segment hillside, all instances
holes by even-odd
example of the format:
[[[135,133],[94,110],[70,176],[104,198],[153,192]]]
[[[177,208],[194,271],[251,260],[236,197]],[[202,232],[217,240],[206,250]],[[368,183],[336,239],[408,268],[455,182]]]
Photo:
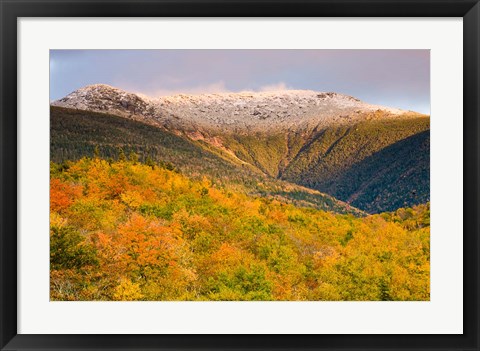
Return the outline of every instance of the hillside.
[[[299,90],[255,93],[251,92],[195,95],[178,95],[153,99],[99,84],[80,89],[52,104],[82,110],[106,112],[155,127],[158,133],[169,133],[208,152],[209,157],[214,155],[235,169],[248,170],[249,175],[243,178],[246,182],[250,174],[263,175],[270,181],[281,180],[328,194],[370,213],[394,210],[403,206],[411,206],[429,201],[429,136],[430,120],[428,116],[409,111],[369,104],[343,94]],[[169,157],[168,162],[190,167],[178,154]],[[213,168],[220,170],[217,175],[237,177],[237,171],[225,171],[216,164]],[[210,161],[203,163],[197,160],[196,170],[201,173],[203,167],[209,167]],[[167,139],[158,138],[148,144],[168,143]],[[95,136],[90,148],[100,140]],[[83,124],[88,124],[88,119],[84,119]],[[109,144],[104,138],[102,144]],[[121,141],[110,143],[116,145]]]
[[[395,210],[397,208],[429,201],[429,166],[430,162],[429,135],[429,119],[424,117],[403,119],[364,121],[348,126],[333,126],[320,132],[308,142],[304,144],[302,148],[280,173],[280,178],[325,192],[371,213]]]
[[[335,179],[332,188],[319,186],[315,187],[366,211],[372,213],[387,211],[392,211],[398,208],[416,204],[426,203],[430,201],[430,166],[430,131],[426,130],[390,145],[354,164],[346,171]]]
[[[195,180],[163,167],[147,165],[132,161],[109,162],[105,160],[84,158],[78,161],[51,165],[50,196],[50,296],[52,300],[187,301],[296,300],[325,301],[428,301],[430,297],[430,227],[429,204],[360,218],[312,209],[300,208],[274,200],[251,196],[221,187],[207,180]]]
[[[300,206],[304,206],[344,213],[352,213],[363,215],[362,211],[317,191],[284,181],[267,177],[257,169],[226,152],[200,140],[195,141],[181,135],[140,122],[104,113],[76,110],[52,106],[50,117],[51,140],[50,145],[51,161],[58,163],[75,160],[86,156],[93,157],[96,150],[103,159],[118,160],[122,152],[128,159],[132,151],[140,162],[151,162],[184,173],[195,179],[201,179],[205,176],[219,184],[226,184],[231,188],[251,194],[274,198]]]

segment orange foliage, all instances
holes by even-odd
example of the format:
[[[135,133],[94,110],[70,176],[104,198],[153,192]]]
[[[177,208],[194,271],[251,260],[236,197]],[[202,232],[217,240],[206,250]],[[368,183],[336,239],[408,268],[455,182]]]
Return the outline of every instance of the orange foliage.
[[[73,202],[77,198],[81,197],[83,189],[81,185],[73,185],[62,181],[58,179],[53,178],[50,182],[50,205],[51,211],[56,211],[60,212],[65,209],[69,207]]]
[[[75,249],[91,246],[98,264],[51,271],[51,298],[58,300],[357,300],[429,300],[429,207],[425,205],[416,208],[358,218],[288,205],[272,199],[254,197],[231,188],[223,188],[206,179],[195,181],[173,171],[125,161],[110,163],[100,159],[82,159],[61,170],[54,167],[50,184],[51,226],[63,229],[84,241]],[[68,241],[61,244],[68,247]]]

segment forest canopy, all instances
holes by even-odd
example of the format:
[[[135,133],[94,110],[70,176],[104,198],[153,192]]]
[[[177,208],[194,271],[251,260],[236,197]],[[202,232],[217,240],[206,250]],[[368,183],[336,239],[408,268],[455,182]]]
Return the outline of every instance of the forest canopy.
[[[253,196],[207,179],[192,179],[163,164],[141,163],[133,156],[119,161],[108,161],[95,157],[51,164],[50,196],[51,300],[190,300],[194,301],[215,300],[429,300],[430,216],[429,204],[358,218],[351,214],[337,214],[311,208],[302,208],[273,199]]]

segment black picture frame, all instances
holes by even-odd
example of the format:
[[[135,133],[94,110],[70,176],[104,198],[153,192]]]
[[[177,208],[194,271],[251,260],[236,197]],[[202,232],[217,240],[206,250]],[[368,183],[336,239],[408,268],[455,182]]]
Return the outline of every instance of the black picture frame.
[[[480,6],[477,0],[395,0],[391,1],[385,0],[229,0],[138,0],[97,1],[81,0],[0,0],[1,24],[1,88],[0,101],[1,111],[0,214],[0,246],[1,250],[0,285],[1,289],[0,308],[0,345],[2,350],[170,350],[193,349],[214,350],[245,349],[272,350],[276,349],[365,350],[479,350],[479,253],[478,188],[479,164],[478,155],[480,134],[479,127],[479,92]],[[464,249],[463,279],[464,283],[464,333],[460,335],[183,335],[33,335],[17,334],[17,137],[17,18],[22,17],[131,17],[137,17],[300,17],[463,17],[463,46],[464,160],[464,231],[463,235]]]

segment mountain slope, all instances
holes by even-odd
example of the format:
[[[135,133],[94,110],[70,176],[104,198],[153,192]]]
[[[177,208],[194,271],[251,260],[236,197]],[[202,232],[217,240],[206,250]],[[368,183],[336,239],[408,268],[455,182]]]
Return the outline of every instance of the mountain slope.
[[[302,149],[281,173],[280,178],[325,192],[370,212],[391,211],[401,206],[427,202],[429,197],[429,118],[420,117],[415,119],[382,120],[363,122],[349,126],[332,127],[322,130],[310,141],[304,145]],[[418,197],[408,196],[379,195],[387,189],[408,193],[412,191],[418,193]],[[382,188],[378,186],[373,187],[364,185],[375,179],[377,185],[382,184]],[[407,170],[409,171],[407,180],[403,178]],[[427,145],[419,147],[423,141]]]
[[[288,182],[267,177],[257,169],[239,160],[233,156],[200,140],[196,141],[147,124],[108,114],[70,109],[52,106],[50,115],[51,129],[51,138],[50,149],[52,161],[59,163],[69,160],[76,160],[85,156],[92,157],[97,149],[101,157],[117,160],[121,151],[128,157],[131,152],[135,152],[143,163],[149,158],[161,162],[165,167],[175,168],[197,179],[201,179],[205,176],[215,181],[219,186],[226,185],[230,188],[245,191],[250,194],[273,198],[303,206],[344,213],[363,215],[363,212],[328,195]]]
[[[370,213],[389,211],[399,208],[411,203],[426,203],[430,201],[429,183],[430,177],[429,171],[430,137],[429,129],[402,140],[383,149],[355,164],[339,177],[336,182],[336,189],[328,192],[338,198],[343,199],[354,206],[364,209]]]
[[[187,140],[227,161],[255,173],[262,173],[271,179],[276,178],[330,194],[370,212],[393,210],[401,206],[411,206],[429,199],[429,146],[413,149],[405,140],[430,129],[429,117],[418,113],[369,104],[343,94],[306,91],[253,92],[196,95],[179,95],[153,99],[99,84],[82,88],[57,101],[53,105],[92,111],[105,112],[147,124]],[[397,165],[389,169],[387,177],[382,166],[387,163]],[[375,160],[376,167],[371,166],[371,157]],[[429,144],[429,139],[423,134],[424,142]],[[396,150],[397,156],[393,155],[389,150]],[[401,195],[412,192],[415,196]],[[357,175],[359,164],[362,173]],[[408,177],[404,179],[404,173],[408,171]],[[380,158],[389,156],[382,162]],[[416,167],[410,166],[417,161]]]

